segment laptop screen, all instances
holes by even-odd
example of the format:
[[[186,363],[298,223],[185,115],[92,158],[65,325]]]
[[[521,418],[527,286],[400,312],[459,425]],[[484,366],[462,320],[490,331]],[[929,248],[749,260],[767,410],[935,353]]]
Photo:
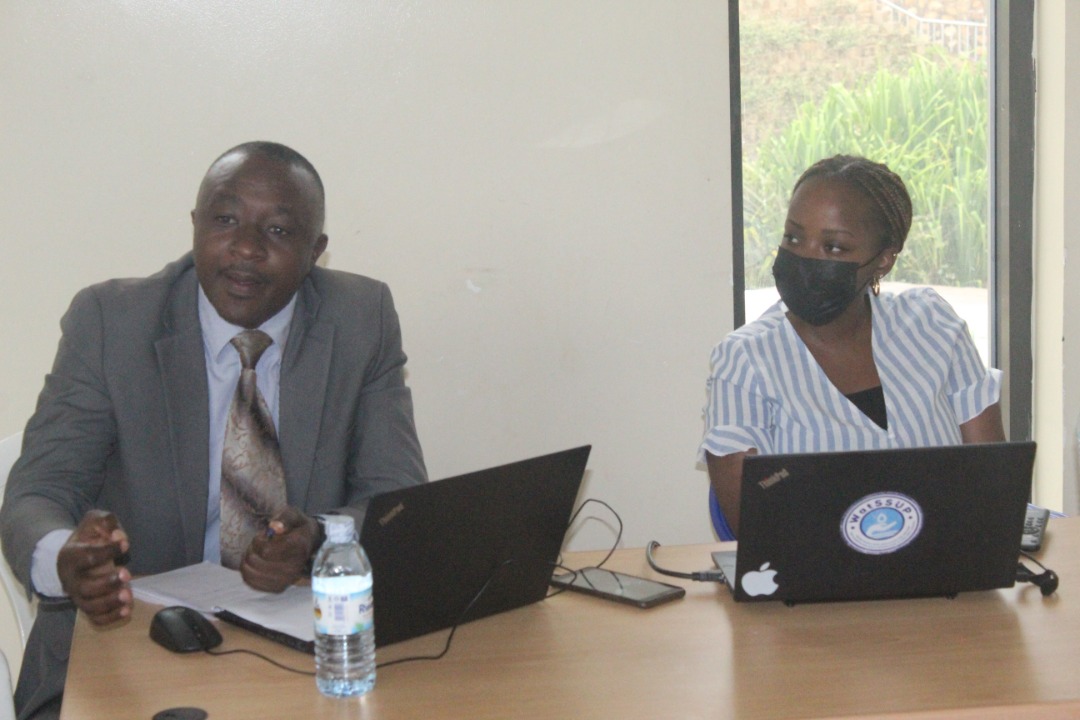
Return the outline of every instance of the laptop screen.
[[[585,446],[386,493],[371,499],[360,538],[373,568],[376,645],[386,645],[544,599],[582,480],[591,446]]]

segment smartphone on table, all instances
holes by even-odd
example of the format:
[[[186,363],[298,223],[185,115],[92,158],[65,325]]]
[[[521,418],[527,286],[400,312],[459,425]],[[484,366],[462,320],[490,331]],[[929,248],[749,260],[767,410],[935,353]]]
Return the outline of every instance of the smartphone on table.
[[[571,573],[555,574],[551,579],[551,585],[643,608],[649,608],[685,596],[685,588],[602,568],[588,567]]]

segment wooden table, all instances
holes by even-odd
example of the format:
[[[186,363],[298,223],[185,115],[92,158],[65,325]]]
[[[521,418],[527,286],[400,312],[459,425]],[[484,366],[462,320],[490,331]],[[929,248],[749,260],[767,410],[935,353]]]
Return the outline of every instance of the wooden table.
[[[62,716],[65,720],[147,718],[166,707],[198,706],[213,719],[320,718],[618,718],[738,718],[869,717],[1052,718],[1080,717],[1080,518],[1051,521],[1041,558],[1062,577],[1058,594],[1046,600],[1033,585],[962,595],[957,598],[800,605],[790,609],[781,603],[735,604],[725,586],[676,581],[688,587],[685,599],[644,611],[571,592],[460,627],[448,656],[439,661],[410,663],[379,670],[376,689],[366,697],[341,700],[322,698],[311,678],[289,674],[251,656],[172,655],[148,639],[148,623],[156,607],[139,604],[130,622],[101,631],[80,618],[76,630]],[[250,647],[298,667],[313,669],[312,658],[224,625],[225,648]],[[723,545],[660,547],[657,561],[678,570],[710,568],[709,552]],[[436,651],[445,640],[445,631],[379,650],[379,661]],[[618,550],[608,567],[652,577],[641,549]],[[564,561],[574,568],[597,561],[600,553],[569,553]]]

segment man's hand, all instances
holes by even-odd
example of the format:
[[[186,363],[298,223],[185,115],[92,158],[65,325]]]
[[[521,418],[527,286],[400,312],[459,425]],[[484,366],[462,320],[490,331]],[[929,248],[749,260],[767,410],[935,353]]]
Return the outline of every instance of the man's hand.
[[[318,522],[292,507],[287,507],[269,520],[267,532],[257,534],[249,546],[239,569],[246,584],[255,589],[268,592],[280,593],[303,576],[309,559],[314,551],[318,532]]]
[[[133,604],[133,595],[129,585],[131,578],[130,572],[117,563],[128,552],[130,545],[127,536],[112,513],[99,510],[90,510],[57,555],[57,570],[63,589],[81,611],[96,625],[105,625],[122,619],[130,615]]]

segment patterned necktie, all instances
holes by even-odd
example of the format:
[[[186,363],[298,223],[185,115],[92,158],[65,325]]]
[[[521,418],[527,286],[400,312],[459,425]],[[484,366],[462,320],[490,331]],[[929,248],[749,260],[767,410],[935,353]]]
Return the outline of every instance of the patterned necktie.
[[[240,355],[242,368],[226,425],[222,463],[221,490],[221,565],[237,569],[255,533],[265,531],[267,520],[286,505],[286,491],[279,445],[271,414],[263,397],[257,388],[255,367],[261,355],[273,341],[267,334],[259,330],[245,330],[230,341]]]

